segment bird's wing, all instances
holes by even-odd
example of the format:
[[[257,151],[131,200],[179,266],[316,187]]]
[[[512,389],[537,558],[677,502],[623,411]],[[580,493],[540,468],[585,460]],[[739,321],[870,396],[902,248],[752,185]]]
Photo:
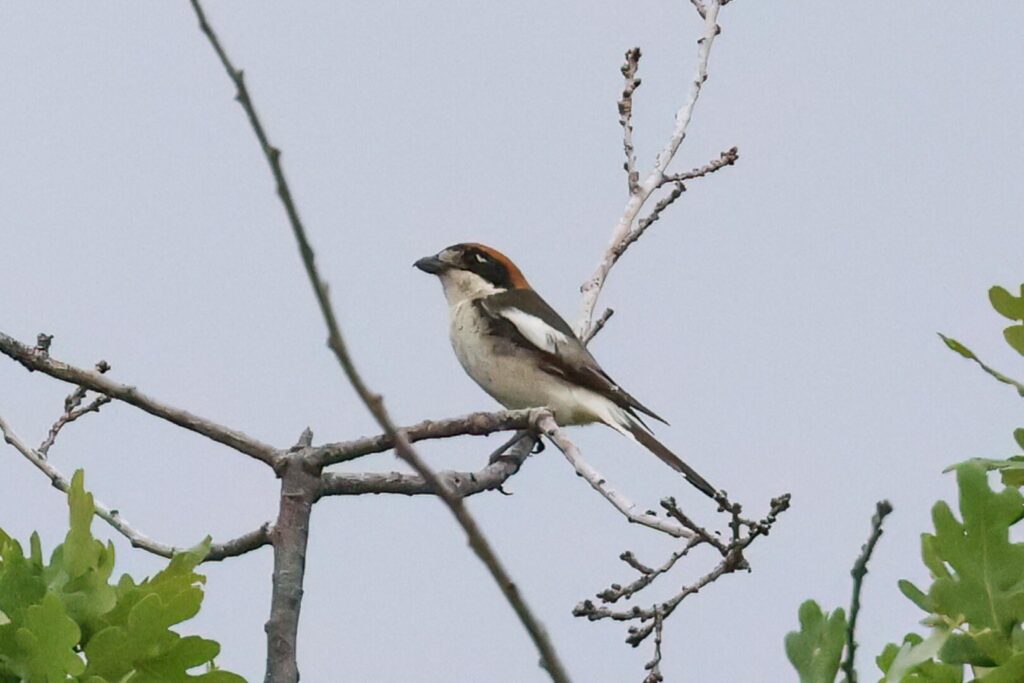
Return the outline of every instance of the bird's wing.
[[[535,292],[529,289],[514,289],[484,298],[479,301],[480,310],[495,324],[494,333],[509,337],[514,344],[538,353],[542,370],[588,388],[609,399],[622,408],[639,411],[661,422],[666,421],[643,405],[615,383],[575,335],[570,326]]]

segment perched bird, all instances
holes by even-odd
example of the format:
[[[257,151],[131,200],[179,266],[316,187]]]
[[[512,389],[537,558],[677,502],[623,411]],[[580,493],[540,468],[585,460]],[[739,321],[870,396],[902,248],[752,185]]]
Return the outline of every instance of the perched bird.
[[[479,243],[457,244],[415,262],[414,267],[439,277],[449,306],[451,343],[463,368],[478,385],[508,409],[547,407],[561,426],[600,422],[642,444],[711,498],[717,494],[713,487],[654,437],[638,413],[666,423],[612,380],[565,322],[529,285],[519,268],[501,252]]]

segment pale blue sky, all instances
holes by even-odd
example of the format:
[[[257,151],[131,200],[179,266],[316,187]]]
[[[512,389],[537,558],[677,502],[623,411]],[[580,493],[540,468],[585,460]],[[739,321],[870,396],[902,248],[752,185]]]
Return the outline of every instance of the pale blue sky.
[[[1022,4],[760,2],[739,0],[724,8],[708,84],[676,166],[687,170],[738,144],[739,164],[696,183],[616,268],[601,301],[618,312],[592,348],[607,370],[671,423],[658,435],[755,512],[781,491],[793,492],[793,508],[750,554],[754,573],[730,577],[689,600],[667,626],[664,669],[668,681],[793,681],[781,642],[804,598],[846,605],[849,567],[865,537],[874,501],[888,496],[896,508],[871,566],[862,611],[861,664],[868,680],[881,645],[913,628],[921,615],[896,589],[897,578],[924,579],[917,546],[933,501],[954,491],[944,466],[965,457],[1008,455],[1021,412],[1014,395],[941,347],[935,331],[952,333],[1007,371],[1020,367],[985,299],[988,286],[1024,280],[1021,175],[1024,150]],[[571,320],[578,310],[578,285],[592,270],[626,199],[616,110],[623,50],[643,47],[636,133],[642,168],[662,145],[693,69],[700,24],[689,2],[215,2],[207,10],[247,81],[284,162],[358,364],[401,423],[495,407],[461,372],[447,343],[440,287],[409,264],[451,243],[471,239],[492,244],[515,258],[536,288]],[[187,2],[6,5],[0,11],[0,123],[1,329],[25,340],[53,332],[55,356],[82,365],[108,359],[117,379],[278,444],[291,444],[308,423],[320,441],[377,431],[324,347],[324,331],[259,149]],[[531,644],[445,509],[433,499],[376,498],[325,500],[314,513],[300,641],[303,681],[544,681]],[[626,548],[655,563],[672,548],[656,534],[627,524],[549,448],[510,482],[514,496],[479,496],[469,504],[552,635],[576,681],[639,681],[651,648],[629,649],[622,624],[590,624],[569,615],[575,602],[632,575],[616,556]],[[261,465],[119,404],[68,428],[51,454],[66,471],[85,466],[89,488],[150,534],[178,545],[243,533],[276,513],[276,481]],[[261,679],[272,560],[266,549],[208,569],[208,599],[193,628],[223,643],[222,666]],[[573,430],[588,459],[634,498],[652,506],[665,494],[680,494],[705,521],[712,516],[661,463],[607,429]],[[0,451],[0,526],[21,538],[39,528],[47,548],[61,540],[65,500],[10,448]],[[29,442],[41,439],[68,388],[2,361],[0,411]],[[478,467],[499,440],[452,440],[422,449],[437,467]],[[120,571],[153,572],[161,563],[117,539]],[[694,561],[655,595],[662,597],[709,565]],[[349,464],[349,468],[399,468],[389,454]]]

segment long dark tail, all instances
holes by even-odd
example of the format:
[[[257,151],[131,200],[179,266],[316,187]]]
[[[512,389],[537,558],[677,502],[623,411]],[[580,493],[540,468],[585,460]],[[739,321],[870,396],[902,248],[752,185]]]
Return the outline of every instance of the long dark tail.
[[[630,421],[626,428],[629,432],[638,442],[649,450],[671,467],[682,474],[690,483],[710,498],[715,499],[717,492],[715,488],[693,469],[689,466],[639,424]]]

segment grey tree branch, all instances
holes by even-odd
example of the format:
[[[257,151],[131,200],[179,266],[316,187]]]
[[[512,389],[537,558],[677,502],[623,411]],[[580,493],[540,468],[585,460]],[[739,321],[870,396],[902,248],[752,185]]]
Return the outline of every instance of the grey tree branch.
[[[179,408],[173,407],[143,393],[136,388],[118,383],[97,371],[84,370],[51,358],[48,351],[22,344],[0,331],[0,352],[16,361],[31,371],[38,371],[62,381],[82,387],[134,406],[148,413],[227,446],[267,464],[273,466],[278,456],[277,449],[245,434]]]
[[[721,153],[718,159],[713,160],[701,167],[695,168],[688,172],[666,175],[662,179],[661,184],[672,183],[679,183],[706,176],[719,170],[727,166],[733,165],[739,158],[738,147],[734,147]]]
[[[58,435],[64,426],[91,412],[98,412],[101,407],[112,400],[109,396],[101,395],[94,399],[83,408],[79,407],[87,394],[87,388],[78,385],[64,400],[64,411],[51,427],[45,439],[36,450],[45,457],[48,457],[48,452],[54,443]],[[103,374],[110,370],[110,365],[105,361],[101,360],[96,364],[95,368],[98,373]],[[52,340],[52,336],[48,336],[47,343],[48,348]]]
[[[447,438],[464,435],[486,435],[501,431],[521,430],[529,428],[530,410],[517,410],[516,411],[478,412],[462,416],[437,420],[425,420],[412,426],[400,428],[410,443],[426,440]],[[388,433],[349,441],[325,444],[311,449],[309,457],[315,462],[323,466],[344,462],[370,454],[392,450],[395,445],[394,440]]]
[[[590,599],[579,603],[573,610],[574,616],[585,617],[591,621],[610,619],[614,621],[638,621],[639,625],[630,628],[626,642],[635,647],[642,643],[656,629],[655,617],[660,614],[661,620],[667,619],[684,599],[721,577],[749,567],[743,553],[748,546],[758,538],[768,534],[782,512],[789,508],[791,498],[786,494],[771,501],[770,509],[765,518],[753,523],[747,534],[727,544],[722,553],[722,558],[713,569],[692,584],[682,587],[679,592],[667,600],[645,609],[635,606],[617,610],[607,607],[597,607]],[[679,552],[685,554],[699,543],[708,541],[702,537],[696,542],[692,541]],[[606,603],[615,601],[605,599],[609,592],[605,591],[597,595]],[[612,586],[612,596],[617,594],[616,587]],[[641,586],[634,593],[646,586]]]
[[[857,683],[857,677],[855,667],[855,654],[857,646],[855,638],[856,623],[860,609],[860,596],[864,579],[867,573],[867,565],[873,553],[875,547],[883,532],[882,526],[885,519],[894,509],[888,500],[876,502],[876,510],[871,521],[872,529],[869,537],[862,549],[851,570],[853,585],[849,618],[846,631],[846,652],[842,667],[847,683]]]
[[[541,656],[542,664],[554,681],[564,683],[569,679],[543,627],[535,617],[459,496],[421,459],[404,433],[398,430],[384,406],[381,396],[370,390],[356,369],[343,340],[330,300],[327,286],[317,270],[314,253],[295,205],[280,162],[280,151],[271,145],[246,88],[242,72],[234,67],[206,19],[198,0],[191,0],[202,31],[207,37],[236,88],[237,96],[261,145],[277,185],[277,192],[285,208],[308,277],[328,331],[328,344],[353,387],[387,436],[393,441],[396,452],[435,490],[463,528],[474,551],[489,570],[536,645]],[[267,681],[298,681],[298,672],[294,660],[294,648],[275,648],[275,635],[287,635],[297,625],[303,566],[306,537],[303,533],[303,521],[308,529],[308,510],[294,513],[297,522],[287,526],[298,531],[295,536],[286,538],[280,517],[275,542],[275,575],[278,571],[278,554],[291,556],[288,569],[295,572],[297,592],[293,601],[273,599],[271,620],[267,623],[270,646]],[[269,658],[290,659],[284,664],[272,667]],[[289,460],[284,477],[294,470],[306,470],[293,465]],[[285,516],[283,487],[281,517]],[[285,613],[278,624],[278,610]],[[306,492],[304,488],[300,500],[305,501]],[[279,579],[275,576],[275,595]]]
[[[658,155],[653,168],[630,195],[623,212],[613,231],[611,240],[593,274],[581,285],[582,299],[580,316],[576,328],[578,336],[582,339],[587,336],[593,324],[594,311],[605,282],[612,268],[625,250],[621,245],[628,239],[631,244],[638,236],[629,237],[636,229],[634,225],[651,196],[662,184],[668,168],[685,136],[695,107],[707,78],[710,53],[713,42],[720,31],[717,21],[721,0],[710,0],[706,6],[698,0],[695,5],[704,19],[704,32],[698,43],[698,64],[688,98],[676,114],[674,127],[665,146]],[[644,229],[654,221],[661,211],[657,211]]]
[[[162,557],[168,558],[188,548],[173,546],[154,540],[127,521],[117,510],[94,498],[94,505],[96,514],[119,533],[129,540],[132,546]],[[12,446],[47,477],[55,488],[66,494],[70,487],[70,481],[59,469],[55,467],[37,450],[31,448],[18,436],[4,419],[0,415],[0,428],[4,441]],[[247,553],[269,543],[269,522],[253,531],[223,543],[212,544],[204,561],[217,561]]]
[[[435,495],[438,493],[422,475],[395,472],[383,473],[337,473],[331,472],[322,474],[321,496],[380,494],[423,495]],[[507,454],[497,458],[485,467],[475,472],[465,472],[445,470],[435,472],[438,479],[445,483],[450,491],[462,498],[492,490],[500,490],[504,483],[517,472],[530,454],[533,443],[532,439],[520,439]]]
[[[536,423],[539,428],[559,449],[574,468],[579,476],[583,477],[589,484],[631,522],[657,530],[677,538],[692,538],[694,532],[670,520],[660,518],[652,512],[638,510],[638,506],[610,485],[605,477],[587,463],[580,452],[554,420],[550,413],[544,411]]]

